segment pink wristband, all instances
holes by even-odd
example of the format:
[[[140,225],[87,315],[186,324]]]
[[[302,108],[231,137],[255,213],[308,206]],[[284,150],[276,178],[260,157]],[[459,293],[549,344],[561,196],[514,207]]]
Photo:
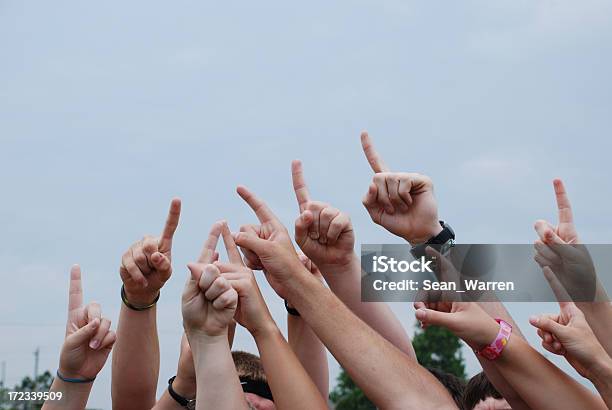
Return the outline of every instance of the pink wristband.
[[[499,332],[495,340],[491,344],[476,353],[482,356],[491,361],[497,359],[501,354],[503,350],[507,344],[511,334],[512,330],[512,326],[508,323],[501,319],[495,319],[498,324],[499,322],[500,328]]]

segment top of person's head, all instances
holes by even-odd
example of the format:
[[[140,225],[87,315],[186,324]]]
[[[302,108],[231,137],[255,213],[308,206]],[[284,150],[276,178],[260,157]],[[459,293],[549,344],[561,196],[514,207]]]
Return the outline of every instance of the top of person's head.
[[[465,387],[465,382],[461,379],[454,375],[435,368],[427,368],[428,371],[437,378],[440,383],[444,386],[451,395],[456,404],[460,407],[461,405]]]
[[[237,373],[241,380],[245,394],[246,399],[250,410],[273,410],[276,408],[273,401],[270,400],[266,394],[271,394],[260,358],[256,355],[247,352],[239,351],[233,351],[232,355]]]
[[[239,377],[247,377],[255,381],[260,381],[267,382],[263,367],[260,358],[256,355],[242,351],[233,351],[232,355],[237,372]]]
[[[463,408],[466,410],[471,410],[479,408],[486,409],[510,409],[510,406],[506,402],[502,395],[498,392],[483,372],[481,372],[470,379],[466,385],[463,397]]]

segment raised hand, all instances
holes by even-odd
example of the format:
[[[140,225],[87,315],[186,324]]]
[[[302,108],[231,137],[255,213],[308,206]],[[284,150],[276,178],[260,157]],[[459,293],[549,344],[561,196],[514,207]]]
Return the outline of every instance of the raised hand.
[[[68,309],[68,316],[65,339],[60,355],[59,372],[63,377],[85,380],[94,379],[103,367],[116,340],[116,333],[110,329],[111,321],[102,317],[100,307],[96,302],[83,306],[83,294],[81,280],[81,271],[79,265],[74,265],[71,270]]]
[[[575,225],[574,224],[571,204],[567,195],[563,182],[559,179],[555,179],[553,182],[558,211],[558,224],[555,226],[545,220],[538,220],[535,224],[535,229],[542,241],[547,244],[554,243],[558,243],[575,244],[580,243]]]
[[[423,326],[433,325],[445,327],[467,343],[471,348],[479,350],[486,346],[496,338],[500,326],[483,310],[475,302],[415,302],[416,316]]]
[[[362,132],[361,141],[364,153],[375,175],[363,200],[364,205],[374,222],[382,226],[392,233],[403,238],[412,244],[424,243],[442,230],[438,218],[437,204],[433,192],[433,183],[429,177],[415,173],[399,173],[391,172],[377,153],[367,132]]]
[[[591,369],[603,358],[608,355],[595,336],[588,324],[582,311],[572,302],[559,302],[560,312],[554,315],[548,314],[530,317],[530,324],[537,328],[537,332],[542,340],[542,346],[551,353],[564,356],[576,371],[584,377],[589,378]]]
[[[294,190],[299,207],[300,214],[295,224],[295,240],[306,256],[325,272],[333,272],[343,270],[351,263],[353,259],[355,238],[353,228],[349,216],[337,209],[325,203],[311,200],[303,174],[302,163],[297,160],[292,162],[292,177]]]
[[[256,256],[266,275],[267,280],[276,292],[281,295],[286,294],[284,287],[286,281],[291,279],[293,274],[304,269],[293,246],[287,230],[264,202],[258,198],[245,187],[239,185],[237,192],[246,203],[252,208],[259,220],[260,225],[240,232],[235,235],[235,243],[244,250],[251,251],[252,255]]]
[[[258,286],[252,270],[245,266],[237,246],[234,240],[227,224],[223,222],[221,234],[227,251],[229,262],[215,262],[215,266],[219,268],[223,278],[227,279],[233,288],[237,291],[239,303],[235,315],[235,320],[252,334],[256,334],[265,328],[276,326],[274,323]]]
[[[230,324],[234,316],[238,300],[236,291],[232,287],[227,279],[223,278],[218,268],[211,264],[204,265],[203,270],[201,264],[192,263],[188,265],[191,275],[185,287],[182,299],[183,326],[188,337],[195,334],[202,334],[210,337],[226,335]]]
[[[128,301],[136,306],[147,306],[155,300],[166,281],[170,278],[172,271],[171,260],[172,242],[179,220],[181,208],[180,199],[174,198],[171,203],[167,219],[164,228],[160,237],[147,236],[132,245],[125,253],[122,258],[122,264],[120,268],[120,274]]]

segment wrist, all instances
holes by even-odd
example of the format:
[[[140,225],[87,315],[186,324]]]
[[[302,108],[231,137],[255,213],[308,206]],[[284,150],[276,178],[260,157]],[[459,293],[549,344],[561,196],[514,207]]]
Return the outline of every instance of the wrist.
[[[275,322],[271,318],[267,321],[258,326],[251,329],[248,329],[251,334],[255,340],[266,338],[270,336],[280,332]]]
[[[194,399],[196,395],[197,387],[195,377],[186,377],[182,376],[179,371],[172,383],[172,387],[175,392],[181,396],[187,399]]]
[[[220,343],[228,344],[227,333],[227,328],[223,331],[219,333],[215,332],[211,333],[201,329],[189,329],[185,328],[185,333],[192,351],[195,355],[197,349],[201,347],[205,347],[208,345],[212,345]]]
[[[150,291],[135,292],[131,291],[124,287],[125,296],[127,300],[131,305],[138,306],[149,306],[155,303],[160,293],[160,290]]]
[[[420,232],[418,236],[414,236],[409,233],[406,234],[402,237],[413,246],[425,243],[442,232],[443,228],[440,223],[437,219],[432,222]]]
[[[344,277],[351,274],[357,273],[361,274],[361,264],[359,259],[353,251],[346,259],[346,260],[338,264],[327,265],[325,264],[317,265],[323,276],[327,279],[328,276],[340,276]]]

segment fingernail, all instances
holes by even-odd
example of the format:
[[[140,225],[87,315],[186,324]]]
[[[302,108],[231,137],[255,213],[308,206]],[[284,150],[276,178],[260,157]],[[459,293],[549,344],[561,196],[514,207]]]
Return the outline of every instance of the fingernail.
[[[99,347],[100,343],[98,340],[92,340],[89,345],[90,348],[95,350],[96,349]]]
[[[530,316],[529,321],[531,324],[535,324],[534,325],[538,323],[538,317],[534,316]]]

